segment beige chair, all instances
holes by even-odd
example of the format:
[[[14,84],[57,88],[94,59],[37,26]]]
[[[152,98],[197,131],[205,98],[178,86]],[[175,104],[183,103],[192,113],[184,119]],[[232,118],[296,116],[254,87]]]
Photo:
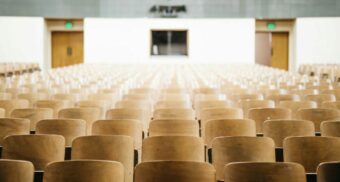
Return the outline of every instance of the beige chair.
[[[305,168],[307,173],[315,173],[319,164],[323,162],[340,161],[340,138],[334,137],[289,137],[284,140],[284,162],[294,162],[302,164]]]
[[[141,122],[143,126],[143,130],[146,131],[147,131],[148,127],[148,124],[150,119],[146,110],[141,109],[125,108],[120,108],[118,109],[111,109],[107,111],[106,115],[106,119],[110,120],[115,119],[121,119],[125,120],[126,119],[130,119],[137,120]]]
[[[204,139],[205,143],[209,147],[211,147],[211,142],[214,138],[224,136],[256,136],[256,130],[255,123],[253,120],[245,119],[219,119],[215,120],[210,120],[206,123],[205,128],[204,136],[201,137]]]
[[[13,110],[10,116],[13,118],[18,118],[29,119],[30,121],[30,129],[31,131],[35,131],[37,122],[44,119],[52,119],[53,117],[53,110],[48,108],[27,108],[25,109],[17,109]]]
[[[330,94],[314,94],[312,95],[307,95],[305,96],[305,100],[310,101],[315,101],[317,103],[318,107],[321,107],[322,103],[325,102],[336,101],[336,99],[334,95]]]
[[[268,137],[273,139],[275,143],[276,147],[282,148],[284,139],[291,136],[315,136],[315,132],[314,123],[310,121],[304,120],[283,120],[279,119],[277,120],[268,120],[264,122],[263,127],[263,132],[265,137]]]
[[[68,109],[63,109],[59,111],[58,118],[63,119],[81,119],[86,121],[86,131],[87,135],[90,135],[92,132],[92,126],[93,122],[99,119],[100,119],[100,109],[96,108],[66,108]]]
[[[66,101],[65,100],[69,102],[71,105],[71,106],[80,99],[80,95],[79,94],[65,93],[56,93],[58,94],[54,94],[52,97],[52,99],[57,100],[62,100]]]
[[[321,108],[336,109],[340,110],[340,101],[329,101],[327,102],[323,102],[321,106]]]
[[[145,162],[159,160],[187,161],[195,161],[204,162],[205,155],[204,152],[204,144],[202,139],[197,137],[189,136],[159,136],[155,137],[150,137],[143,140],[142,151],[142,162]]]
[[[34,167],[32,163],[27,161],[15,160],[6,160],[2,159],[1,161],[0,159],[0,181],[3,182],[33,182],[34,174]]]
[[[250,109],[259,108],[274,108],[275,106],[275,102],[271,100],[243,100],[239,102],[239,104],[242,109],[244,114],[244,118],[246,118],[248,117],[248,113]]]
[[[23,99],[19,100],[17,99],[15,100],[0,100],[0,108],[3,108],[5,111],[5,117],[10,117],[10,115],[14,109],[19,109],[28,108],[29,106],[29,102],[26,100],[21,100]]]
[[[155,110],[160,109],[165,109],[176,108],[187,109],[191,109],[192,107],[191,103],[186,101],[173,101],[169,100],[171,101],[158,101],[155,105]]]
[[[60,100],[38,100],[36,103],[36,107],[39,108],[49,108],[53,110],[54,114],[53,113],[53,118],[57,118],[60,110],[63,109],[70,107],[70,103],[68,101]]]
[[[19,135],[30,134],[30,122],[28,119],[14,118],[0,118],[0,145],[2,145],[3,141],[4,138],[10,135]]]
[[[215,174],[215,170],[213,166],[207,163],[202,162],[184,161],[154,161],[150,162],[143,162],[136,166],[135,173],[135,182],[216,182]]]
[[[262,94],[256,93],[240,94],[236,93],[238,94],[235,94],[228,96],[228,98],[235,102],[238,102],[244,100],[262,100],[264,99]]]
[[[229,108],[233,106],[234,105],[230,102],[225,100],[204,100],[202,101],[198,101],[196,105],[195,104],[195,109],[197,113],[198,118],[200,118],[200,116],[201,112],[205,109],[214,108]]]
[[[42,93],[21,93],[23,94],[18,94],[17,97],[19,99],[28,100],[29,102],[29,107],[31,107],[35,106],[36,102],[36,101],[40,100],[44,100],[48,99],[48,96],[46,94]]]
[[[0,118],[4,118],[6,114],[6,113],[5,109],[0,108]]]
[[[225,165],[234,162],[243,162],[247,161],[256,162],[275,162],[275,146],[274,142],[271,138],[265,137],[254,137],[238,136],[233,137],[219,137],[215,138],[212,142],[212,163],[216,170],[216,176],[218,181],[223,181],[224,177],[224,173],[223,170]]]
[[[334,162],[328,162],[322,163],[318,166],[317,171],[317,181],[320,182],[338,182],[340,178],[340,162],[338,161]]]
[[[78,137],[87,135],[86,134],[86,123],[84,120],[78,119],[50,119],[46,120],[41,120],[37,123],[36,128],[36,134],[54,134],[63,136],[65,139],[65,146],[71,146],[73,140]]]
[[[45,182],[95,182],[93,181],[100,182],[124,182],[124,168],[122,164],[118,162],[113,161],[93,160],[73,160],[71,161],[55,162],[48,165],[45,170],[43,180]]]
[[[224,182],[307,182],[306,179],[304,167],[299,164],[295,163],[286,163],[264,162],[237,162],[235,163],[231,163],[225,166],[224,171]]]
[[[317,103],[313,101],[281,101],[278,106],[279,108],[283,108],[290,109],[292,113],[292,119],[298,119],[297,112],[300,109],[317,108]]]
[[[171,108],[169,109],[158,109],[154,111],[153,115],[153,119],[157,120],[164,119],[177,119],[190,120],[194,120],[195,118],[195,114],[194,110],[190,109],[175,108]]]
[[[142,141],[143,129],[142,124],[141,122],[137,120],[127,119],[114,119],[110,120],[99,120],[93,123],[92,131],[92,135],[124,135],[132,137],[134,140],[134,147],[135,149],[140,150],[142,145]]]
[[[336,137],[340,137],[340,120],[334,120],[332,121],[324,121],[322,122],[320,127],[321,135],[323,136]]]
[[[299,119],[314,121],[312,122],[315,124],[315,128],[316,132],[320,132],[320,125],[322,121],[333,120],[335,120],[340,119],[340,111],[335,109],[316,108],[312,108],[314,109],[300,109],[297,114]]]
[[[248,117],[250,119],[254,120],[256,124],[256,129],[257,133],[263,133],[262,125],[266,120],[279,119],[291,119],[291,112],[289,109],[279,108],[257,108],[249,110]]]
[[[272,94],[274,95],[269,95],[265,97],[267,98],[265,99],[272,100],[275,102],[275,105],[280,105],[278,104],[282,101],[299,101],[300,99],[300,97],[298,95],[294,94]]]
[[[12,99],[12,95],[9,93],[4,92],[0,92],[0,100],[11,100]]]
[[[125,182],[133,182],[134,156],[134,149],[133,138],[128,136],[117,136],[119,135],[114,136],[90,136],[80,137],[74,140],[72,144],[72,160],[87,159],[104,160],[117,161],[123,164],[124,168],[125,176]]]
[[[101,118],[98,119],[105,119],[105,116],[106,112],[110,107],[109,105],[110,103],[103,100],[82,100],[80,101],[75,104],[77,106],[75,107],[84,108],[98,108],[100,111]]]
[[[13,159],[24,160],[32,162],[36,170],[44,170],[48,163],[58,161],[63,161],[65,153],[65,141],[63,137],[58,135],[13,135],[5,138],[3,142],[2,158],[7,159]]]
[[[199,137],[199,124],[197,121],[193,120],[170,119],[164,119],[162,120],[154,120],[150,122],[149,129],[149,135],[150,137],[157,136],[194,136]]]

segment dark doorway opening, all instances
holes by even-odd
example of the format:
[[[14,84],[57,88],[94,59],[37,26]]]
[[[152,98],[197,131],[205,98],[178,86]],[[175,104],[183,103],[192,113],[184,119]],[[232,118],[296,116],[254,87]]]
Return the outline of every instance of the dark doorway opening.
[[[186,30],[152,30],[151,33],[151,55],[156,56],[187,56],[188,54],[188,31]]]

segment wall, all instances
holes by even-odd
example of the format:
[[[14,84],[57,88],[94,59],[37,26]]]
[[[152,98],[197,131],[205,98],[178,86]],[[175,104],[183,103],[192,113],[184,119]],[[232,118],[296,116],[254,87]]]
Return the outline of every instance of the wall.
[[[296,38],[297,48],[296,52],[298,64],[313,63],[340,63],[340,18],[298,18],[296,25]]]
[[[189,58],[190,62],[203,62],[210,63],[214,62],[235,63],[254,63],[255,23],[254,19],[105,19],[87,18],[84,23],[85,37],[85,63],[124,63],[152,61],[156,59],[150,56],[150,29],[188,29]],[[165,60],[174,61],[170,58],[163,58]],[[187,60],[187,58],[180,58],[180,60]]]
[[[17,17],[0,17],[0,62],[34,62],[39,63],[42,67],[43,61],[43,54],[44,48],[43,44],[44,34],[44,23],[43,18]]]

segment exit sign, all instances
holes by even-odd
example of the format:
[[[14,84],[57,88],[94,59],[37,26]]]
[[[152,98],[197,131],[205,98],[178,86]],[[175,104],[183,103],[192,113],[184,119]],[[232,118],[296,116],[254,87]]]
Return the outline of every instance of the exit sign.
[[[65,28],[68,29],[72,29],[73,27],[73,22],[69,21],[67,21],[64,25]]]
[[[267,25],[267,29],[271,30],[275,30],[277,26],[276,23],[268,23]]]

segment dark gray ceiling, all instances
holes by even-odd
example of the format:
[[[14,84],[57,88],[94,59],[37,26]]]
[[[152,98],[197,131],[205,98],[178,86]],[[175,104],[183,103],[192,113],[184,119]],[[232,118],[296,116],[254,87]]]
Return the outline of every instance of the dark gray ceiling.
[[[37,16],[61,18],[101,17],[125,17],[129,18],[136,17],[157,17],[148,11],[152,5],[169,4],[187,5],[187,13],[179,16],[182,18],[212,18],[235,17],[277,18],[313,17],[340,16],[340,0],[0,0],[0,16]]]

